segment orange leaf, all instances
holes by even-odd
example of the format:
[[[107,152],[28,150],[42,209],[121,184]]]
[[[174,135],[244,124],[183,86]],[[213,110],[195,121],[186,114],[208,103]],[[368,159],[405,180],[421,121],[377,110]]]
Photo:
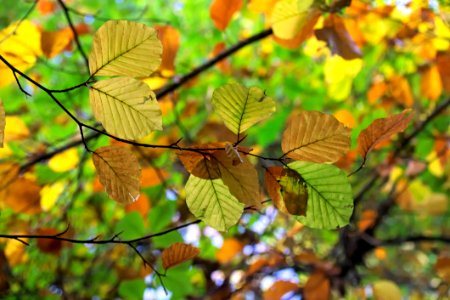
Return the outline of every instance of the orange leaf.
[[[66,28],[53,32],[43,31],[41,35],[41,43],[42,51],[47,58],[52,58],[56,56],[62,52],[71,42],[73,38],[73,34],[70,28],[66,26]]]
[[[321,270],[317,270],[309,277],[304,287],[303,294],[306,300],[325,300],[330,299],[330,282],[327,276]]]
[[[385,118],[381,118],[374,121],[365,129],[359,134],[357,142],[358,142],[358,150],[365,160],[368,154],[375,146],[381,142],[386,140],[392,135],[401,132],[407,128],[412,118],[412,114],[410,114],[410,110],[406,110],[402,112],[402,113]]]
[[[270,288],[266,291],[264,293],[264,299],[267,300],[275,300],[280,299],[286,294],[290,292],[295,291],[299,288],[299,284],[290,281],[280,280],[275,282],[274,282]]]
[[[127,204],[125,207],[126,212],[136,211],[140,213],[144,220],[146,219],[151,206],[150,205],[150,201],[148,197],[144,194],[142,193],[138,199],[134,202]]]
[[[358,227],[359,231],[363,232],[365,231],[374,225],[374,223],[377,217],[377,212],[374,210],[364,210],[361,215],[361,217],[359,221],[358,222]]]
[[[200,178],[207,179],[215,179],[220,177],[220,173],[217,162],[211,155],[217,150],[206,151],[202,150],[203,153],[209,153],[207,154],[203,154],[192,151],[180,151],[176,153],[178,157],[188,172],[193,175]],[[199,145],[191,148],[199,148],[203,149],[214,148],[222,147],[222,145],[217,143],[209,143],[211,144]]]
[[[13,209],[17,213],[35,214],[41,212],[40,199],[40,192],[41,188],[33,181],[29,179],[23,178],[18,178],[9,185],[1,200],[5,205]]]
[[[224,264],[231,262],[242,250],[244,246],[244,244],[238,240],[234,238],[227,238],[229,239],[225,239],[223,244],[220,250],[217,251],[216,256],[217,259],[219,263]]]
[[[167,270],[168,269],[175,266],[180,264],[195,257],[200,253],[199,249],[190,245],[181,243],[176,243],[167,248],[163,250],[162,255],[163,268]]]
[[[167,25],[164,26],[156,25],[155,28],[158,32],[159,37],[161,41],[163,49],[162,58],[160,69],[163,73],[166,72],[172,73],[175,71],[175,67],[174,63],[177,52],[179,47],[180,41],[180,35],[177,29],[171,26]]]
[[[395,101],[399,103],[408,108],[412,107],[414,101],[410,85],[407,79],[399,75],[395,75],[390,78],[388,88],[387,94]]]
[[[436,62],[440,76],[442,81],[443,89],[448,93],[450,93],[450,52],[445,52],[447,53],[438,53],[437,57],[436,58]]]
[[[161,184],[164,180],[168,178],[168,173],[165,171],[160,169],[156,169],[152,167],[147,167],[142,170],[141,181],[142,188],[143,187],[150,187],[155,186]]]
[[[216,27],[217,28],[222,31],[226,28],[232,17],[235,13],[241,9],[243,2],[242,0],[214,0],[210,7],[210,15]]]
[[[229,74],[231,70],[231,67],[228,59],[224,59],[220,61],[215,65],[224,73],[227,74]],[[211,56],[211,57],[215,57],[220,53],[226,49],[226,46],[224,42],[220,42],[214,46]]]
[[[442,256],[438,258],[434,266],[434,270],[435,269],[438,276],[448,283],[450,283],[450,257],[446,256]]]
[[[315,31],[315,34],[318,39],[326,42],[332,53],[339,55],[343,58],[349,60],[357,58],[360,58],[362,54],[361,51],[355,43],[350,35],[347,30],[342,20],[339,16],[335,14],[331,14],[324,22],[324,27]]]
[[[39,0],[37,4],[37,8],[41,15],[47,15],[55,11],[57,7],[55,1],[53,0]]]
[[[421,73],[421,83],[420,85],[421,95],[426,98],[432,100],[437,100],[442,93],[443,88],[441,78],[438,69],[436,65],[432,65],[425,68]]]

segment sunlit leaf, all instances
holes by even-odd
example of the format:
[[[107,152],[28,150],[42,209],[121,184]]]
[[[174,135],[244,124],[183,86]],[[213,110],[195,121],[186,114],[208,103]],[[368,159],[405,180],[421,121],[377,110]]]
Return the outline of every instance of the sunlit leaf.
[[[57,7],[56,2],[52,0],[39,0],[37,3],[37,8],[41,15],[47,15],[55,11]]]
[[[241,252],[245,245],[242,241],[240,241],[235,238],[229,238],[225,239],[221,247],[216,253],[216,257],[218,262],[222,264],[226,264],[230,262]]]
[[[120,203],[124,204],[136,201],[139,196],[140,190],[140,178],[141,172],[139,164],[135,156],[128,148],[108,146],[97,149],[93,154],[93,161],[99,177],[99,179],[109,196]]]
[[[275,35],[274,34],[274,39],[277,43],[283,47],[290,49],[294,49],[299,47],[303,42],[313,34],[313,30],[320,16],[320,14],[318,11],[310,17],[308,18],[306,22],[302,28],[293,38],[289,39],[283,39]]]
[[[311,274],[306,283],[304,287],[303,294],[306,300],[326,300],[331,299],[330,286],[330,281],[324,272],[320,270],[318,270]]]
[[[146,136],[154,130],[162,130],[162,125],[161,110],[156,100],[155,95],[146,84],[141,81],[127,77],[119,77],[110,79],[98,81],[90,87],[90,97],[92,109],[97,120],[101,122],[105,129],[110,133],[119,137],[127,139],[137,139]]]
[[[116,76],[147,77],[157,69],[161,63],[162,47],[161,43],[158,39],[156,30],[143,24],[129,21],[108,21],[97,31],[94,37],[92,49],[89,58],[89,62],[90,72],[92,76]]]
[[[289,119],[282,138],[282,149],[284,154],[288,157],[298,160],[303,160],[320,163],[327,162],[335,162],[350,149],[350,135],[351,131],[347,128],[334,117],[320,112],[312,111],[313,112],[303,111],[304,112],[294,113]]]
[[[217,160],[213,158],[213,154],[217,150],[205,150],[205,149],[222,147],[223,145],[219,143],[212,143],[208,144],[200,145],[192,147],[194,149],[198,148],[203,149],[201,153],[194,151],[180,151],[177,153],[178,157],[184,166],[187,171],[191,174],[197,177],[205,179],[213,179],[220,178],[220,172]]]
[[[263,296],[265,300],[281,300],[285,294],[295,291],[299,288],[299,284],[290,281],[282,280],[278,280],[273,283],[270,288],[265,291]]]
[[[6,122],[5,117],[5,113],[3,105],[3,103],[0,99],[0,147],[3,148],[4,140],[4,134]]]
[[[175,243],[168,248],[164,249],[161,256],[163,264],[163,268],[167,270],[168,269],[182,263],[195,257],[200,253],[199,249],[190,245],[181,243]]]
[[[285,170],[285,174],[281,177],[279,182],[281,189],[282,201],[285,212],[294,215],[303,216],[307,215],[306,214],[308,199],[308,194],[306,184],[305,182],[297,172],[287,169],[289,170]]]
[[[151,202],[149,198],[143,193],[144,194],[141,194],[137,200],[131,203],[128,203],[125,207],[126,212],[128,212],[137,211],[144,219],[148,217],[147,216],[150,210],[151,206]]]
[[[210,7],[210,14],[212,21],[213,19],[214,24],[219,30],[224,31],[234,14],[241,9],[243,2],[242,0],[213,0],[213,1]]]
[[[325,79],[327,86],[327,95],[331,98],[335,100],[340,101],[344,100],[350,95],[352,87],[353,80],[360,71],[362,69],[363,63],[361,59],[344,60],[341,56],[334,55],[327,58],[325,62],[324,69]]]
[[[442,93],[443,89],[443,85],[441,79],[438,69],[436,65],[432,65],[425,68],[421,73],[421,80],[420,87],[421,95],[426,98],[432,100],[437,100]]]
[[[382,280],[375,282],[373,285],[373,295],[375,300],[401,300],[402,298],[401,292],[399,288],[394,282],[387,280]]]
[[[295,0],[280,0],[275,5],[272,15],[271,21],[273,30],[276,37],[287,40],[294,38],[304,27],[310,19],[316,18],[318,14],[320,14],[319,10],[314,5],[314,0],[307,0],[303,1]]]
[[[1,196],[0,202],[7,206],[11,208],[17,213],[35,214],[41,212],[40,201],[40,193],[41,187],[37,183],[32,180],[21,177],[13,181],[7,188],[5,193]]]
[[[228,188],[221,179],[202,179],[191,174],[186,184],[186,201],[190,211],[194,214],[194,216],[202,220],[208,225],[220,231],[225,231],[237,223],[243,212],[244,205],[237,200],[230,192]]]
[[[41,43],[42,51],[46,57],[51,58],[55,57],[59,54],[70,44],[73,39],[73,34],[72,30],[68,27],[57,31],[43,31],[41,35]]]
[[[47,185],[46,185],[41,189],[40,194],[41,198],[40,199],[40,204],[43,211],[47,211],[51,209],[55,204],[56,202],[63,192],[66,186],[63,182],[55,182],[55,183]]]
[[[215,90],[212,99],[212,103],[216,112],[223,120],[226,126],[235,134],[240,134],[255,124],[270,117],[276,108],[275,103],[270,97],[266,96],[265,92],[259,88],[255,87],[247,88],[238,83],[230,83]]]
[[[288,164],[289,168],[297,172],[303,179],[307,188],[308,196],[306,215],[297,217],[300,222],[310,227],[326,229],[335,229],[347,225],[353,210],[353,199],[351,187],[348,178],[344,172],[335,166],[331,165],[297,161],[292,163]]]
[[[147,167],[142,169],[142,176],[141,183],[142,187],[149,187],[161,184],[162,183],[169,177],[167,171],[164,170],[151,167]]]
[[[49,168],[55,172],[64,172],[69,171],[74,169],[78,166],[79,162],[79,156],[78,152],[76,148],[71,148],[61,153],[55,155],[51,158],[49,159],[48,164]]]
[[[155,28],[158,32],[162,45],[163,50],[162,55],[162,60],[160,69],[164,74],[169,73],[166,75],[171,75],[175,70],[175,65],[174,65],[176,54],[177,54],[180,42],[180,35],[179,31],[175,28],[166,24],[165,26],[155,26]]]
[[[30,134],[30,132],[27,126],[23,120],[18,116],[6,116],[5,119],[5,123],[6,123],[4,131],[4,138],[5,142],[11,141],[14,140],[19,140],[27,138]]]
[[[367,128],[362,131],[358,137],[358,151],[363,157],[365,159],[370,151],[378,144],[383,141],[387,139],[392,135],[402,131],[407,128],[412,118],[409,110],[402,111],[402,113],[385,118],[377,119],[370,124]]]

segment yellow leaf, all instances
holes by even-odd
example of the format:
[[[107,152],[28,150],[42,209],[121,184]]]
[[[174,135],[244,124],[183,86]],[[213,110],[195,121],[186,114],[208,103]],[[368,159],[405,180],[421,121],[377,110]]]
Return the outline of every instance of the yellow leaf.
[[[362,60],[360,59],[346,60],[341,57],[337,55],[326,58],[324,67],[325,79],[327,86],[327,93],[330,98],[337,100],[343,100],[347,98],[350,94],[352,86],[353,80],[362,68]]]
[[[273,10],[273,8],[278,0],[251,0],[249,4],[248,5],[248,9],[251,11],[258,13],[263,13],[267,15],[271,14]]]
[[[4,138],[5,142],[24,139],[28,137],[30,133],[26,125],[22,119],[20,117],[16,116],[6,116],[5,120],[6,124],[4,131]]]
[[[77,167],[79,163],[79,155],[77,149],[73,148],[71,148],[67,150],[52,157],[48,162],[48,164],[49,168],[55,172],[64,172],[69,171]]]
[[[40,202],[41,207],[43,211],[47,211],[51,209],[55,204],[58,199],[64,190],[65,186],[65,184],[61,182],[55,182],[55,183],[47,185],[46,185],[41,189],[40,194],[41,197]]]
[[[195,257],[200,253],[199,249],[190,245],[181,243],[177,243],[173,244],[168,248],[164,249],[161,256],[163,264],[163,268],[167,270],[168,269],[175,266],[180,264]]]
[[[437,152],[434,150],[428,154],[426,158],[426,159],[428,163],[428,169],[430,172],[432,174],[437,177],[442,177],[444,174],[444,169],[440,161],[437,156]]]
[[[25,71],[34,65],[38,56],[42,55],[41,48],[40,38],[41,34],[37,26],[28,20],[23,20],[19,25],[18,22],[13,23],[6,28],[0,31],[0,55],[1,55],[20,71]],[[15,81],[14,77],[10,69],[2,62],[0,62],[0,87],[7,85],[10,83]]]
[[[5,113],[3,105],[3,103],[0,99],[0,148],[3,148],[4,141],[4,137],[5,125],[6,125],[5,120]]]
[[[91,104],[95,118],[100,121],[106,130],[110,133],[124,139],[136,139],[144,137],[153,131],[162,129],[162,123],[161,110],[155,96],[154,92],[143,82],[129,77],[117,77],[110,79],[102,80],[95,83],[90,89],[90,98]]]
[[[282,148],[284,155],[294,159],[320,163],[327,162],[335,162],[350,149],[350,136],[351,130],[347,128],[334,117],[317,111],[308,112],[307,110],[302,112],[292,114],[288,120],[287,125],[282,137]]]
[[[91,75],[104,76],[116,76],[147,77],[157,69],[161,63],[162,47],[161,43],[158,39],[156,30],[143,24],[129,21],[108,21],[95,33],[92,50],[89,56],[89,64]]]
[[[271,20],[274,33],[276,37],[287,40],[294,38],[303,28],[310,18],[317,16],[318,10],[313,5],[315,0],[281,0],[276,3],[273,11]]]
[[[379,281],[374,283],[373,286],[373,291],[374,299],[377,300],[401,300],[402,296],[399,288],[394,282],[387,280],[381,280]]]
[[[156,76],[153,76],[143,79],[143,83],[144,81],[152,90],[156,90],[162,87],[167,83],[168,79],[160,76],[154,75]]]
[[[93,154],[93,162],[98,173],[99,179],[109,196],[120,203],[124,204],[133,202],[138,199],[140,191],[140,180],[141,172],[139,162],[132,152],[127,148],[121,147],[109,146],[97,149]]]
[[[18,241],[12,239],[8,239],[5,246],[4,253],[7,259],[10,266],[14,266],[21,263],[26,261],[28,257],[26,251],[26,245]],[[28,242],[28,239],[25,238],[20,240],[23,240],[21,241]],[[17,232],[17,234],[27,234],[24,232]]]
[[[210,7],[210,15],[216,27],[217,28],[222,31],[226,28],[231,19],[236,12],[239,11],[242,6],[243,2],[242,0],[213,0],[213,1]]]

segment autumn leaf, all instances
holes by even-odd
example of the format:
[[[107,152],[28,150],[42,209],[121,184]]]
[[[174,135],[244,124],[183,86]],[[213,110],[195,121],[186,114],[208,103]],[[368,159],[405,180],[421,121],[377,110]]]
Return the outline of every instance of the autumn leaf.
[[[69,171],[74,169],[78,166],[79,162],[79,157],[78,150],[74,148],[71,148],[67,150],[57,154],[50,158],[48,162],[48,166],[52,171],[57,172],[64,172]]]
[[[342,101],[346,99],[351,94],[353,81],[356,76],[361,70],[363,66],[363,62],[361,59],[357,59],[347,60],[337,55],[327,57],[325,62],[324,69],[325,81],[327,85],[327,95],[332,99],[338,101]]]
[[[443,89],[443,86],[438,68],[436,65],[432,65],[423,69],[421,73],[420,91],[422,96],[433,101],[436,101],[442,93]]]
[[[281,187],[279,181],[285,172],[284,168],[280,166],[273,166],[268,168],[267,167],[264,178],[265,187],[275,206],[280,210],[286,213],[288,213],[282,200],[283,200],[281,193]]]
[[[3,148],[4,144],[4,134],[6,122],[5,118],[5,112],[3,104],[3,103],[0,99],[0,148]]]
[[[117,77],[110,79],[102,80],[95,83],[90,87],[90,97],[92,109],[97,120],[101,122],[105,129],[110,133],[124,139],[136,139],[144,137],[154,130],[162,130],[162,123],[161,110],[154,94],[146,84],[141,81],[128,77]]]
[[[175,67],[174,63],[176,55],[177,54],[180,42],[180,35],[179,31],[175,28],[169,25],[161,26],[157,25],[155,28],[159,35],[162,45],[163,52],[162,53],[162,60],[160,68],[162,73],[166,75],[171,75],[175,72]]]
[[[43,31],[41,34],[41,43],[42,51],[46,57],[51,59],[59,54],[71,43],[73,39],[73,35],[72,30],[68,27],[57,31]]]
[[[199,249],[190,245],[181,243],[175,243],[168,248],[164,249],[161,256],[163,264],[163,268],[167,270],[168,269],[175,266],[180,264],[195,257],[200,253]]]
[[[299,285],[296,283],[290,281],[282,280],[278,280],[273,283],[269,289],[265,291],[263,296],[265,300],[278,300],[282,299],[285,294],[295,291],[299,289]]]
[[[66,187],[66,184],[62,182],[57,182],[47,185],[45,185],[40,191],[40,204],[43,211],[49,211],[55,204],[63,192]]]
[[[222,31],[225,30],[234,14],[241,9],[243,2],[242,0],[213,0],[213,1],[210,7],[210,16],[214,23],[215,27]]]
[[[413,116],[410,114],[410,110],[406,110],[401,113],[391,116],[387,118],[381,118],[374,121],[365,129],[360,133],[357,140],[358,144],[358,150],[361,155],[365,161],[369,152],[378,144],[388,139],[392,135],[402,131],[407,128]]]
[[[125,211],[128,212],[137,211],[144,219],[144,221],[147,217],[151,207],[151,202],[149,198],[148,198],[145,193],[141,194],[137,200],[131,203],[128,203],[125,207]]]
[[[16,213],[35,214],[41,212],[40,201],[40,193],[41,187],[33,180],[22,177],[18,178],[8,185],[6,192],[1,195],[0,202],[8,207],[12,208]]]
[[[306,283],[304,287],[303,294],[306,300],[325,300],[330,299],[331,294],[330,293],[330,281],[326,275],[323,271],[317,270],[311,274]]]
[[[304,216],[306,215],[308,196],[307,188],[306,183],[303,179],[297,172],[288,169],[284,172],[285,174],[280,178],[279,182],[281,189],[282,200],[282,205],[278,202],[279,206],[277,206],[278,209],[282,209],[285,212],[293,215]]]
[[[215,90],[212,97],[212,103],[216,112],[223,120],[225,124],[233,133],[238,134],[242,133],[253,125],[268,118],[275,110],[275,103],[270,97],[266,96],[265,91],[262,90],[256,87],[247,88],[238,83],[230,83]]]
[[[243,212],[244,205],[237,200],[230,192],[228,187],[223,182],[221,179],[203,179],[190,175],[185,187],[186,191],[186,201],[189,209],[194,216],[202,220],[208,225],[220,231],[225,231],[237,223]]]
[[[373,285],[373,295],[375,300],[401,300],[402,298],[401,292],[398,286],[393,282],[389,280],[382,280],[375,282]]]
[[[225,239],[221,247],[216,253],[216,257],[219,263],[224,264],[230,263],[237,255],[241,252],[245,245],[242,241],[240,241],[234,238],[227,238],[229,239]]]
[[[450,257],[446,256],[441,256],[439,257],[438,257],[435,264],[433,268],[436,270],[436,274],[444,280],[445,282],[450,283]]]
[[[316,19],[320,12],[314,5],[314,0],[307,0],[303,1],[293,0],[281,0],[276,3],[273,11],[271,21],[273,30],[275,36],[281,39],[288,40],[293,39],[305,26],[312,19]]]
[[[217,179],[221,176],[218,164],[216,159],[214,159],[212,155],[217,150],[207,150],[205,149],[222,147],[223,145],[220,143],[211,143],[209,144],[199,145],[191,147],[193,149],[202,149],[202,152],[192,151],[178,151],[177,154],[178,157],[187,171],[191,174],[197,177],[204,179]]]
[[[99,177],[99,179],[110,197],[120,203],[124,204],[136,201],[139,196],[140,190],[140,181],[141,171],[138,161],[132,152],[127,148],[110,146],[98,148],[93,154],[93,161]]]
[[[351,131],[347,128],[334,117],[320,112],[314,111],[312,112],[304,111],[297,113],[293,113],[289,119],[285,130],[282,137],[282,149],[285,156],[298,160],[302,160],[320,163],[329,162],[335,162],[349,150],[350,146],[350,135]]]
[[[274,35],[273,37],[275,42],[283,47],[290,49],[295,49],[299,47],[304,41],[312,35],[315,26],[320,16],[320,12],[316,12],[313,16],[309,17],[303,27],[293,38],[289,39],[283,39]]]
[[[147,77],[157,69],[161,63],[162,47],[161,43],[158,39],[156,30],[143,24],[129,21],[108,21],[97,31],[94,37],[92,50],[89,56],[89,62],[90,72],[92,76],[116,76]]]
[[[306,212],[306,216],[300,216],[296,217],[298,221],[305,225],[313,228],[330,229],[335,229],[347,225],[353,210],[353,197],[350,183],[345,173],[334,165],[320,164],[296,161],[288,164],[288,167],[299,174],[303,179],[307,189],[308,199]]]
[[[332,53],[339,55],[343,58],[349,60],[362,57],[361,50],[357,46],[348,32],[343,21],[337,14],[332,14],[325,20],[323,28],[316,30],[315,34],[318,39],[326,42]]]
[[[50,254],[57,256],[59,256],[61,251],[63,247],[63,243],[61,240],[49,239],[38,239],[37,244],[38,249],[42,252]],[[41,235],[45,235],[52,236],[56,235],[60,233],[61,232],[53,228],[47,227],[42,227],[44,228],[39,228],[36,232],[36,234]]]
[[[150,187],[158,185],[164,182],[169,176],[169,174],[164,170],[156,168],[151,167],[147,167],[142,169],[142,173],[141,184],[143,188],[146,187]]]

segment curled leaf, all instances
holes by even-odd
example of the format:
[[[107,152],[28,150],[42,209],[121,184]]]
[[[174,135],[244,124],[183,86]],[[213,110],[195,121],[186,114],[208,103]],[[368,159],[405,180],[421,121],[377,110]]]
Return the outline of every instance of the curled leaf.
[[[200,253],[199,249],[190,245],[181,243],[177,243],[173,244],[168,248],[164,249],[162,253],[162,257],[163,268],[167,270],[168,269],[175,266],[180,264],[195,257]]]
[[[98,148],[93,154],[93,162],[98,173],[99,179],[109,196],[120,203],[125,204],[136,201],[139,196],[140,190],[140,177],[141,173],[140,166],[137,159],[131,151],[127,148],[112,146]]]

